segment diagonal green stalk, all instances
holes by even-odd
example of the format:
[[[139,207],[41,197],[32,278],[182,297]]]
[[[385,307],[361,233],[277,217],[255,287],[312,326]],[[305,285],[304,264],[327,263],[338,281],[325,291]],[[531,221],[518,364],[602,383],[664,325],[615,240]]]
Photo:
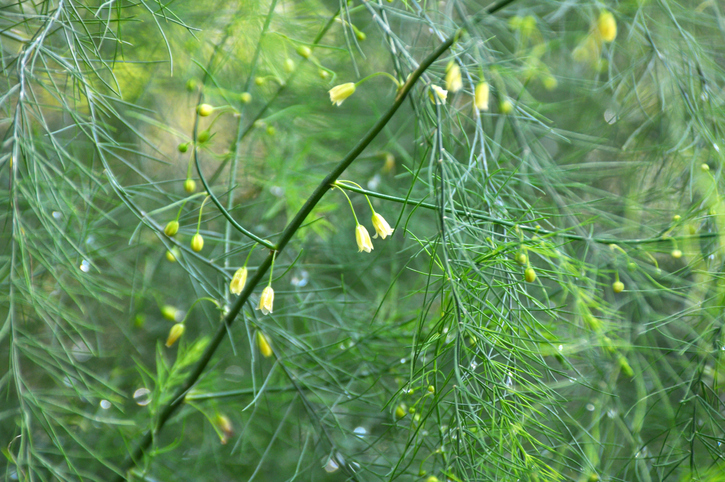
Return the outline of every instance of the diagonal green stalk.
[[[203,372],[216,351],[227,334],[228,330],[258,284],[262,281],[276,254],[282,251],[300,228],[308,216],[338,178],[355,160],[387,124],[402,104],[418,79],[454,42],[462,32],[456,31],[422,62],[403,85],[392,105],[365,135],[320,183],[284,230],[275,248],[259,266],[258,270],[245,287],[228,313],[223,319],[209,344],[196,365],[168,403],[160,411],[154,428],[145,435],[134,451],[124,463],[123,468],[128,469],[139,462],[151,444],[155,436],[183,403],[186,393],[192,388]],[[123,480],[123,475],[119,475],[115,480]]]

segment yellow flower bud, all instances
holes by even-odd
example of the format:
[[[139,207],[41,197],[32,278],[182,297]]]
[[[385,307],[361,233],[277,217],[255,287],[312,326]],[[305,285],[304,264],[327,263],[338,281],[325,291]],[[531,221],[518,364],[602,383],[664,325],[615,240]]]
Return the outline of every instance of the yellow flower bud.
[[[439,482],[439,479],[435,476],[431,476],[426,479],[426,482]]]
[[[513,105],[511,101],[507,99],[501,102],[499,108],[502,114],[508,114],[512,112],[513,110]]]
[[[288,58],[284,60],[284,70],[288,73],[292,72],[294,70],[295,66],[294,62],[292,59]]]
[[[454,93],[458,91],[463,87],[460,67],[456,63],[452,63],[447,70],[445,79],[447,88],[450,92]]]
[[[612,286],[614,293],[621,293],[624,289],[624,284],[620,281],[615,281]]]
[[[599,17],[597,24],[597,28],[601,37],[604,42],[612,42],[616,38],[617,32],[617,28],[616,21],[614,17],[611,12],[606,11],[602,11]]]
[[[364,251],[370,253],[374,249],[368,232],[366,228],[363,225],[359,224],[356,227],[356,241],[359,249],[358,252]]]
[[[196,252],[200,252],[203,248],[204,244],[204,240],[201,234],[197,233],[193,236],[193,237],[191,241],[191,246],[192,250]]]
[[[676,259],[677,259],[681,258],[683,254],[681,250],[677,249],[676,249],[671,252],[671,256]]]
[[[536,279],[536,273],[534,269],[530,267],[525,270],[525,280],[530,283],[533,283]]]
[[[163,317],[171,321],[177,321],[177,318],[179,318],[179,310],[175,307],[171,305],[163,305],[161,308],[161,313]]]
[[[311,49],[307,46],[301,45],[296,49],[298,54],[304,58],[309,59],[312,54],[312,53]]]
[[[166,343],[166,347],[171,347],[183,334],[185,330],[185,325],[182,323],[176,323],[171,329],[168,336]]]
[[[337,106],[341,105],[344,101],[346,99],[355,92],[356,88],[355,83],[346,83],[333,87],[329,92],[330,98],[332,103],[337,105]]]
[[[242,92],[239,97],[242,103],[247,104],[251,102],[252,98],[251,94],[248,92]]]
[[[628,361],[625,356],[621,355],[618,358],[618,363],[623,373],[628,377],[632,377],[634,374],[633,370],[629,364]]]
[[[475,105],[478,110],[487,111],[489,108],[489,100],[490,88],[487,82],[480,82],[476,87],[474,93],[474,101]]]
[[[431,85],[431,89],[432,89],[434,94],[431,95],[431,99],[437,104],[445,104],[447,97],[447,91],[436,85]]]
[[[176,262],[180,255],[178,248],[174,247],[172,249],[166,252],[166,259],[170,262]]]
[[[257,344],[261,354],[266,358],[271,357],[273,353],[270,342],[267,336],[261,332],[257,331]]]
[[[228,440],[233,434],[233,428],[232,424],[230,420],[226,415],[218,414],[215,419],[214,422],[221,432],[222,432],[221,441],[222,444],[226,444]]]
[[[179,225],[178,221],[174,220],[169,222],[168,222],[164,230],[164,232],[167,236],[171,237],[178,233],[179,227]]]
[[[329,78],[329,72],[323,69],[321,69],[318,71],[318,75],[319,75],[321,79],[325,79]]]
[[[196,79],[191,78],[193,79],[189,79],[186,84],[186,89],[190,92],[194,92],[192,91],[196,90],[198,84],[196,80]]]
[[[188,193],[194,193],[196,190],[196,182],[192,179],[187,179],[184,184],[184,190]]]
[[[214,109],[214,107],[208,104],[202,104],[197,107],[197,112],[199,116],[206,117],[212,114]]]
[[[403,404],[396,406],[395,413],[395,418],[400,419],[406,416],[407,412],[406,408],[404,404]]]
[[[231,293],[239,295],[243,289],[246,283],[248,272],[246,266],[237,270],[234,275],[229,287]]]
[[[394,230],[390,227],[386,220],[379,214],[375,211],[372,216],[372,222],[376,232],[373,238],[377,238],[379,235],[383,240],[388,236],[392,235]]]
[[[273,312],[274,292],[271,286],[267,286],[263,291],[260,297],[259,306],[255,309],[261,310],[264,315],[266,315]]]
[[[700,166],[702,172],[708,172],[710,169],[708,164],[704,163]]]

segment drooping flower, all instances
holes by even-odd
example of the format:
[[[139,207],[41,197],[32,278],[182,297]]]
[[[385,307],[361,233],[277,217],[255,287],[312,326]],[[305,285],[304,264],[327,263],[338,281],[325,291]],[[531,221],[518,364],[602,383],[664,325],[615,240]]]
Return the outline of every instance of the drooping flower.
[[[480,82],[476,87],[474,93],[474,103],[477,109],[484,111],[488,111],[489,107],[489,100],[490,88],[487,82]]]
[[[183,334],[185,330],[185,325],[182,323],[176,323],[171,329],[168,336],[166,343],[166,347],[171,347]]]
[[[333,104],[340,105],[350,96],[355,92],[356,87],[354,83],[344,83],[346,84],[341,84],[334,87],[329,91],[330,98]]]
[[[612,42],[616,38],[617,32],[617,28],[616,21],[612,13],[605,10],[601,12],[597,24],[597,28],[601,37],[604,42]]]
[[[266,335],[259,331],[257,333],[257,344],[261,354],[266,358],[271,357],[273,353],[269,339]]]
[[[435,95],[431,96],[433,101],[437,104],[445,104],[447,97],[447,90],[443,89],[436,85],[431,85],[432,90],[433,90]]]
[[[371,241],[370,236],[366,228],[363,225],[359,224],[356,227],[356,239],[359,250],[359,252],[366,251],[364,252],[370,253],[374,249]]]
[[[445,79],[447,88],[450,92],[454,93],[458,91],[463,87],[460,67],[456,64],[452,63],[447,70]]]
[[[229,286],[230,292],[236,295],[239,295],[243,289],[246,283],[248,272],[246,266],[241,268],[236,271],[231,282]]]
[[[258,304],[257,310],[261,310],[264,315],[266,315],[273,312],[274,291],[271,286],[267,286],[263,291],[260,297],[259,306]]]
[[[373,238],[377,238],[379,235],[383,240],[388,236],[392,235],[394,230],[390,227],[386,220],[379,214],[376,212],[374,212],[372,218],[372,222],[376,232]]]

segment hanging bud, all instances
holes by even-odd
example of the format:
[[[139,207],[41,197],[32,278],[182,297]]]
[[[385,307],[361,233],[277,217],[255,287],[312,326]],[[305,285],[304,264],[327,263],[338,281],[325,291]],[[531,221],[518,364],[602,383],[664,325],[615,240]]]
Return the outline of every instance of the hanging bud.
[[[163,317],[171,321],[177,321],[180,317],[181,313],[177,308],[171,305],[163,305],[161,308],[161,313]]]
[[[377,238],[379,235],[383,240],[388,236],[392,235],[394,230],[390,227],[386,220],[379,214],[375,211],[372,216],[372,222],[376,232],[373,238]]]
[[[407,412],[407,408],[404,403],[396,407],[395,411],[395,415],[396,419],[401,419],[406,416]]]
[[[251,94],[248,92],[244,92],[239,95],[239,97],[241,102],[245,104],[247,104],[251,102],[252,98]]]
[[[301,45],[302,46],[298,46],[296,50],[299,55],[306,59],[309,59],[312,54],[312,53],[311,49],[307,46]]]
[[[536,279],[536,273],[534,269],[530,267],[525,270],[525,280],[530,283],[533,283]]]
[[[178,145],[178,151],[181,153],[185,153],[188,151],[189,147],[189,143],[182,143]]]
[[[452,61],[449,65],[447,69],[445,80],[448,91],[454,93],[460,90],[463,87],[460,67],[456,63]]]
[[[233,434],[233,428],[232,424],[230,420],[226,415],[218,414],[214,421],[215,424],[222,433],[221,438],[221,444],[227,444],[228,440]]]
[[[187,91],[192,92],[195,90],[196,90],[197,86],[198,85],[197,80],[192,78],[187,81],[186,86]]]
[[[246,266],[237,270],[234,275],[229,287],[231,294],[239,295],[243,289],[246,283],[248,272]]]
[[[612,13],[605,11],[601,11],[597,24],[597,30],[598,30],[602,40],[605,42],[612,42],[616,38],[617,32],[617,28],[616,21]]]
[[[196,182],[192,179],[187,179],[184,184],[184,189],[186,192],[190,194],[195,192],[196,190]]]
[[[271,357],[273,353],[270,342],[268,337],[259,330],[257,333],[257,344],[261,354],[266,358]]]
[[[202,117],[206,117],[212,114],[214,109],[214,107],[208,104],[202,104],[197,107],[197,113]]]
[[[193,236],[193,237],[191,241],[191,246],[192,250],[196,252],[200,252],[203,248],[204,244],[204,240],[201,234],[197,233]]]
[[[612,288],[614,292],[615,293],[621,293],[624,289],[624,284],[620,281],[616,281],[612,284]]]
[[[167,251],[166,254],[166,259],[170,262],[176,262],[180,255],[178,248],[174,247],[172,249]]]
[[[484,111],[488,111],[489,107],[489,100],[490,88],[487,82],[480,82],[476,87],[474,93],[474,102],[477,109]]]
[[[359,249],[358,252],[364,251],[370,253],[374,248],[371,241],[369,234],[366,228],[363,225],[359,224],[356,227],[356,241]]]
[[[501,113],[504,114],[510,114],[513,110],[513,105],[511,101],[507,99],[505,99],[500,103],[499,108]]]
[[[671,256],[676,259],[677,259],[681,258],[683,254],[681,250],[677,249],[676,249],[671,252]]]
[[[325,79],[329,78],[329,74],[330,75],[328,71],[323,69],[319,69],[318,74],[319,75],[321,79]]]
[[[289,73],[293,71],[295,67],[294,61],[290,58],[286,58],[283,65],[285,72]]]
[[[185,325],[182,323],[176,323],[171,329],[168,336],[166,343],[166,347],[171,347],[183,334],[185,330]]]
[[[164,230],[164,232],[167,236],[171,237],[177,234],[177,233],[179,229],[179,222],[175,220],[168,222]]]
[[[197,138],[200,143],[204,143],[210,139],[211,135],[210,131],[207,129],[208,130],[203,130],[199,132]]]
[[[274,292],[271,286],[267,286],[263,291],[260,297],[259,306],[255,309],[261,310],[264,315],[266,315],[273,312]]]
[[[329,91],[330,98],[332,103],[338,106],[342,104],[350,95],[354,94],[356,87],[354,83],[344,83],[346,84],[341,84],[334,87]]]

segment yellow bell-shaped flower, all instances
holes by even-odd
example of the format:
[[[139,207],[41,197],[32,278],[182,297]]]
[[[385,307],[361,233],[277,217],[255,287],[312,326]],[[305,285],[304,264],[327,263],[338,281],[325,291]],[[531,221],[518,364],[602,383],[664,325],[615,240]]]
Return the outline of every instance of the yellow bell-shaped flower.
[[[271,286],[267,286],[263,291],[260,297],[259,306],[258,304],[257,310],[261,310],[264,315],[266,315],[273,312],[274,292]]]
[[[374,212],[372,218],[372,222],[376,232],[373,238],[377,238],[379,235],[383,240],[388,236],[392,235],[394,230],[390,227],[386,220],[379,214],[376,212]]]
[[[458,91],[463,87],[460,67],[456,64],[452,62],[447,70],[445,79],[447,88],[450,92],[454,93]]]
[[[261,354],[266,358],[271,357],[273,353],[270,341],[268,337],[264,333],[257,331],[257,344]]]
[[[474,102],[476,109],[484,111],[488,111],[489,107],[489,100],[490,88],[487,82],[480,82],[476,87],[474,93]]]
[[[374,249],[371,241],[370,236],[366,228],[363,225],[359,224],[356,227],[356,239],[359,250],[359,252],[366,251],[364,252],[370,253]]]
[[[597,30],[598,30],[602,40],[605,42],[612,42],[616,38],[617,32],[617,28],[616,21],[612,13],[605,10],[601,12],[597,24]]]
[[[346,83],[333,87],[329,92],[330,98],[333,104],[340,105],[350,96],[355,92],[356,88],[355,83]]]
[[[171,329],[168,336],[166,343],[166,347],[171,347],[183,334],[185,330],[185,325],[182,323],[176,323]]]
[[[246,266],[237,270],[234,275],[229,287],[231,294],[239,295],[245,286],[248,274]]]

